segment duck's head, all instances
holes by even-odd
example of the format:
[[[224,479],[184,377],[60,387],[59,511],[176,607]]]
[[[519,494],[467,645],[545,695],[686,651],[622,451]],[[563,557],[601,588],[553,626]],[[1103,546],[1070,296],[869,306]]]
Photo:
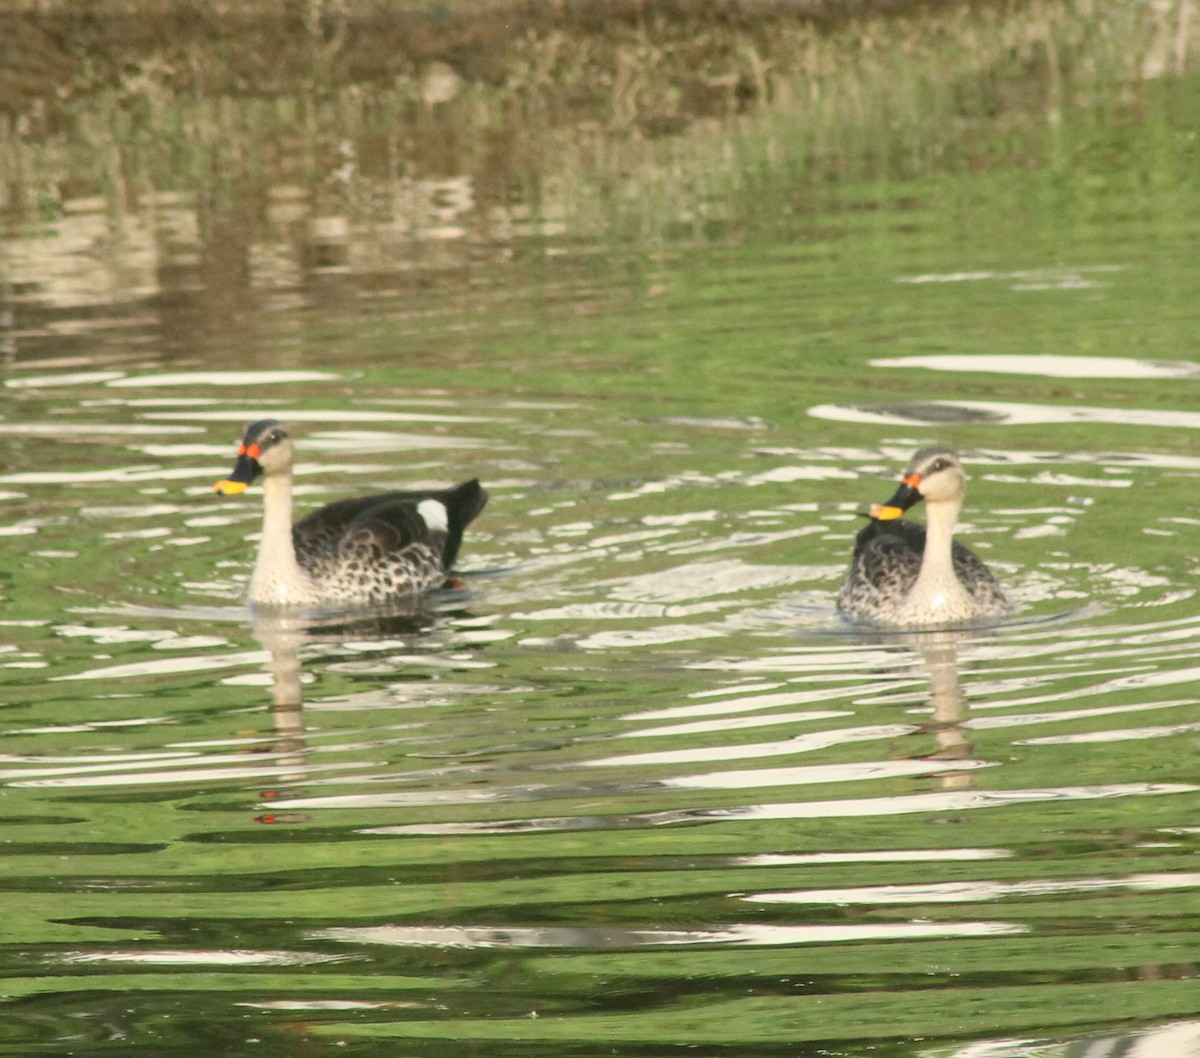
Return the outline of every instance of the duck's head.
[[[240,443],[234,468],[229,477],[216,482],[212,489],[219,494],[230,495],[241,493],[261,475],[269,475],[289,470],[293,460],[293,443],[280,422],[272,419],[264,419],[249,424]]]
[[[873,506],[869,513],[873,519],[890,520],[902,517],[904,512],[922,500],[932,504],[949,502],[961,505],[965,490],[966,475],[956,454],[946,447],[932,446],[917,451],[907,466],[898,489],[886,503]]]

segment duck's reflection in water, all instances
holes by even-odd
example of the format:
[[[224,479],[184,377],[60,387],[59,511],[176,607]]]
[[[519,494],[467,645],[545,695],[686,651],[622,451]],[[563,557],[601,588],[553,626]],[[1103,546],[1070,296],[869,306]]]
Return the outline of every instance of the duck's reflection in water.
[[[920,727],[920,733],[934,736],[935,749],[923,756],[938,760],[972,760],[974,748],[965,725],[968,707],[960,682],[959,661],[960,648],[971,633],[959,630],[940,630],[927,632],[906,634],[901,641],[920,656],[922,668],[929,679],[931,719]],[[973,784],[974,769],[939,771],[938,778],[943,789],[952,790],[969,789]]]
[[[269,655],[268,670],[271,680],[272,715],[277,736],[276,752],[296,755],[293,764],[302,764],[305,745],[302,713],[303,697],[301,673],[301,645],[307,637],[307,630],[303,622],[287,614],[273,613],[255,613],[253,623],[253,634]]]
[[[432,605],[423,597],[400,609],[356,614],[313,615],[266,609],[253,611],[252,633],[270,657],[266,666],[270,676],[271,710],[275,733],[270,750],[279,757],[282,783],[296,782],[306,778],[308,750],[303,712],[304,661],[306,656],[325,659],[340,652],[340,645],[352,640],[359,644],[365,641],[416,637],[428,631],[434,624],[437,616]]]

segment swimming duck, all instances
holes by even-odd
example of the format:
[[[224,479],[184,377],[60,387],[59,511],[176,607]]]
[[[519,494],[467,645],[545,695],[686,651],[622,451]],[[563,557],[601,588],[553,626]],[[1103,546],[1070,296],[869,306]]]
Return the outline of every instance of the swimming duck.
[[[488,496],[477,479],[440,491],[391,492],[338,501],[317,509],[292,526],[292,468],[295,446],[281,423],[271,418],[248,424],[230,476],[214,484],[214,492],[225,495],[239,494],[262,475],[264,496],[263,530],[257,561],[248,588],[247,601],[257,605],[296,606],[381,604],[442,585],[456,557],[466,526],[483,510]]]
[[[1001,617],[1013,609],[991,571],[974,552],[953,540],[953,532],[964,498],[966,477],[958,457],[949,449],[937,446],[920,449],[910,460],[895,494],[885,503],[870,508],[870,521],[858,532],[852,561],[838,598],[838,608],[850,618],[879,625],[915,627],[968,623]],[[923,499],[928,507],[926,525],[903,520],[903,513]]]

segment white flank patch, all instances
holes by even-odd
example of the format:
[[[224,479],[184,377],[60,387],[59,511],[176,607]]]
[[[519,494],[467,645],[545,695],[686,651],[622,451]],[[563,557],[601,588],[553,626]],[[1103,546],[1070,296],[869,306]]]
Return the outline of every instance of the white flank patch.
[[[427,499],[418,504],[417,511],[431,532],[445,532],[448,528],[448,513],[444,504],[434,499]]]

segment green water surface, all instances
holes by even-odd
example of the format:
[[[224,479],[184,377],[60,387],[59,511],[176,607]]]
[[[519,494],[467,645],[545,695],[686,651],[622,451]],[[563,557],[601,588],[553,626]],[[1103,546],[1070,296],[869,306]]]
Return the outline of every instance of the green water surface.
[[[102,150],[89,138],[24,142],[0,257],[4,389],[0,398],[0,593],[0,1052],[7,1054],[949,1056],[1200,1055],[1197,648],[1200,217],[1200,84],[1192,73],[1134,77],[1047,5],[996,29],[1039,45],[956,44],[942,80],[853,34],[779,71],[773,96],[751,111],[694,119],[669,136],[557,123],[528,167],[544,182],[497,186],[368,135],[395,98],[341,110],[368,122],[338,131],[318,107],[292,132],[312,153],[212,175],[184,143],[263,162],[263,101],[101,94],[75,114],[104,144],[118,115],[130,123],[98,179]],[[286,417],[298,438],[298,507],[374,489],[482,478],[491,502],[464,544],[457,583],[415,612],[296,623],[256,619],[239,602],[253,558],[260,496],[214,497],[244,421]],[[960,534],[993,566],[1019,607],[1003,628],[938,635],[868,634],[842,623],[833,605],[862,509],[886,498],[913,448],[936,441],[960,450],[971,477]],[[497,114],[474,86],[448,110],[419,111],[412,137],[460,145]],[[821,58],[842,94],[796,94]],[[1025,60],[1058,44],[1059,80]]]

